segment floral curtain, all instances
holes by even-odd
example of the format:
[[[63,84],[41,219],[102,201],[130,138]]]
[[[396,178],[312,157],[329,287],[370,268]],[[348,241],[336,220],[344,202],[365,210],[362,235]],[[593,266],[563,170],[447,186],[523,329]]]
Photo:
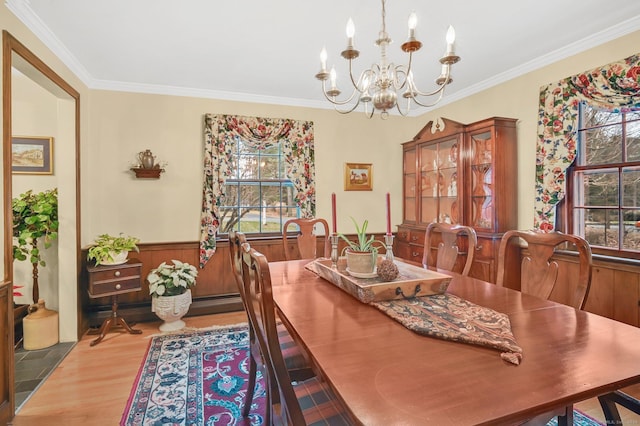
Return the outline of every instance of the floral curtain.
[[[576,157],[576,145],[579,103],[584,100],[590,103],[606,107],[625,108],[640,106],[640,53],[625,59],[569,77],[541,88],[540,93],[538,128],[538,137],[536,153],[536,178],[534,211],[534,228],[545,230],[553,229],[555,225],[555,210],[557,203],[564,198],[566,190],[565,181],[566,171]]]
[[[233,154],[236,148],[237,138],[255,148],[261,150],[269,147],[278,142],[282,142],[283,155],[286,164],[285,172],[294,185],[294,199],[303,217],[313,217],[315,213],[315,184],[313,123],[309,121],[206,114],[204,118],[204,134],[205,138],[203,202],[201,216],[200,257],[200,267],[203,268],[216,250],[216,234],[219,227],[219,207],[224,196],[224,184],[231,175]]]

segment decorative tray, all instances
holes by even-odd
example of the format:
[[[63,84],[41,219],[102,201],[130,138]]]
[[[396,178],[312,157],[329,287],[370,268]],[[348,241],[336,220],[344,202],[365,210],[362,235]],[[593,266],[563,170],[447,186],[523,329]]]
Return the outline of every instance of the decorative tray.
[[[394,262],[398,268],[400,274],[392,281],[385,281],[379,277],[369,278],[357,278],[352,276],[347,272],[346,263],[346,258],[340,257],[337,264],[337,268],[333,268],[331,259],[318,259],[308,266],[323,278],[355,297],[363,303],[431,295],[444,293],[448,287],[452,277],[448,275],[402,262],[396,259]]]

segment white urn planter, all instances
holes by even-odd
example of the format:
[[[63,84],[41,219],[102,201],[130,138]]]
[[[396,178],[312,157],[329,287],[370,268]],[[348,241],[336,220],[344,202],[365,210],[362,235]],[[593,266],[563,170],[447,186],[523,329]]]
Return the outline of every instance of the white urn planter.
[[[187,289],[185,293],[173,296],[156,296],[152,297],[152,310],[160,319],[164,321],[159,328],[162,332],[179,330],[185,327],[185,322],[180,319],[185,315],[186,315],[192,302],[191,290]]]

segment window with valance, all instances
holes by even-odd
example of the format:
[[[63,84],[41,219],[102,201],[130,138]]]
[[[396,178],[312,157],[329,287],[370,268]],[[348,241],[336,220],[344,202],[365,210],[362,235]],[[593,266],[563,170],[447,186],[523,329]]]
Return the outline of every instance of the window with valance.
[[[204,119],[204,176],[200,244],[200,268],[204,267],[216,250],[216,235],[220,226],[220,216],[219,207],[223,204],[225,183],[233,174],[233,156],[239,140],[257,150],[267,149],[276,143],[280,143],[285,162],[285,171],[293,186],[295,203],[302,217],[313,217],[315,213],[315,183],[313,122],[309,121],[225,115],[205,114]]]
[[[544,230],[554,229],[556,218],[556,206],[566,196],[566,171],[576,158],[578,120],[580,101],[586,101],[591,104],[611,108],[631,108],[640,107],[640,54],[636,54],[620,61],[608,64],[561,80],[542,87],[540,93],[536,163],[534,227]]]

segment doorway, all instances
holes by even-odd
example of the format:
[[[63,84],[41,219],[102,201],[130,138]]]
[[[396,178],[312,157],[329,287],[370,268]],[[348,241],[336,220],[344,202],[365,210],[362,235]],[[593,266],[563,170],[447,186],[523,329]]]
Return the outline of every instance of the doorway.
[[[53,160],[54,173],[48,185],[54,184],[58,189],[58,215],[60,224],[57,251],[52,253],[56,267],[49,271],[48,283],[41,286],[42,292],[51,300],[46,303],[59,312],[59,340],[65,342],[75,342],[79,336],[81,313],[78,294],[80,263],[79,113],[80,109],[79,93],[7,31],[3,31],[3,178],[5,216],[11,211],[11,201],[24,186],[43,185],[45,181],[32,177],[30,182],[16,183],[12,171],[12,137],[17,135],[14,126],[19,134],[44,133],[56,141]],[[15,411],[14,381],[15,377],[15,357],[12,338],[0,351],[0,356],[7,360],[0,385],[6,392],[0,392],[0,420],[12,418]],[[11,244],[11,217],[4,217],[4,253],[5,283],[12,287],[18,274],[14,274]],[[7,329],[8,335],[13,336],[13,297],[7,297],[6,315],[1,315],[0,329]],[[33,122],[41,121],[43,114],[51,114],[50,123],[46,129],[35,126]],[[49,111],[41,110],[44,104],[49,104]],[[24,114],[33,115],[25,120]]]

